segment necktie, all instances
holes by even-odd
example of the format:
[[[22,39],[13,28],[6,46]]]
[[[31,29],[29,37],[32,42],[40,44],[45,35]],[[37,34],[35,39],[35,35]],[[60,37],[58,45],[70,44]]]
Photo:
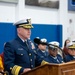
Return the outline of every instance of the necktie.
[[[23,42],[25,43],[28,49],[29,49],[29,45],[28,45],[27,41]]]
[[[26,42],[25,40],[25,44],[28,46],[27,40]]]

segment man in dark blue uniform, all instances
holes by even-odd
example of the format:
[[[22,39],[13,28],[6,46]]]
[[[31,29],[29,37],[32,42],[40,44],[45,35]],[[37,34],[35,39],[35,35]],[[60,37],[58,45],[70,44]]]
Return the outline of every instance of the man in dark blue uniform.
[[[35,38],[34,39],[35,44],[36,42],[37,48],[37,53],[40,57],[44,59],[45,58],[48,56],[47,45],[47,40],[45,38],[39,39],[41,38],[37,37]]]
[[[59,42],[55,41],[51,42],[50,42],[48,46],[48,48],[49,54],[47,58],[45,58],[45,62],[46,61],[50,63],[54,63],[58,64],[63,63],[63,58],[58,54],[58,50]]]
[[[67,44],[68,52],[69,53],[65,56],[64,61],[67,62],[71,61],[75,61],[75,44],[72,42],[71,42]]]
[[[33,28],[32,24],[31,23],[31,19],[27,19],[25,20],[21,20],[13,24],[16,25],[17,29],[17,38],[15,38],[15,39],[11,41],[6,43],[4,49],[4,61],[5,71],[6,69],[9,73],[9,75],[20,75],[20,74],[28,71],[35,67],[35,62],[36,64],[37,65],[44,64],[45,62],[40,58],[39,57],[36,52],[35,53],[33,49],[36,47],[32,46],[32,43],[29,38],[30,38],[31,32],[31,28]]]

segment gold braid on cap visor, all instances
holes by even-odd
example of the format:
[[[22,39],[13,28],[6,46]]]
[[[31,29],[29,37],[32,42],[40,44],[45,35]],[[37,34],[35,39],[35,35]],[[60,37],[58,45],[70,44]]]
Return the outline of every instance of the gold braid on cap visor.
[[[75,44],[68,47],[69,48],[75,48]]]
[[[23,25],[19,25],[19,27],[28,28],[35,28],[31,25],[27,24],[21,24]]]

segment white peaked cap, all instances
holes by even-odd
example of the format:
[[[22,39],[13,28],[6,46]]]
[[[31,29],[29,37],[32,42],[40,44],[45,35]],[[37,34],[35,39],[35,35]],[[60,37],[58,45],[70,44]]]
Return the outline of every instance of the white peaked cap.
[[[18,28],[21,27],[23,28],[26,28],[31,29],[29,28],[34,28],[31,23],[31,19],[22,19],[24,20],[20,20],[13,24]]]
[[[48,43],[59,47],[59,42],[55,41],[50,42]]]
[[[40,39],[41,42],[47,42],[47,39],[43,38],[44,39]]]
[[[26,23],[27,21],[27,19],[23,19],[21,20],[20,20],[14,23],[13,25],[17,25],[22,23]]]
[[[70,46],[74,44],[72,42],[68,42],[70,43],[67,43],[66,47],[68,48]]]
[[[35,37],[39,39],[41,38],[37,37]]]

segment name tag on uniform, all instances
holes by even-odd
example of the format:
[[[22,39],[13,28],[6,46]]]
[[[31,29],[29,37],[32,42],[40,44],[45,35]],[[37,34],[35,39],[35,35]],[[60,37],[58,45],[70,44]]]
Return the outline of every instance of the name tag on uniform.
[[[25,50],[22,48],[18,48],[18,50]]]

